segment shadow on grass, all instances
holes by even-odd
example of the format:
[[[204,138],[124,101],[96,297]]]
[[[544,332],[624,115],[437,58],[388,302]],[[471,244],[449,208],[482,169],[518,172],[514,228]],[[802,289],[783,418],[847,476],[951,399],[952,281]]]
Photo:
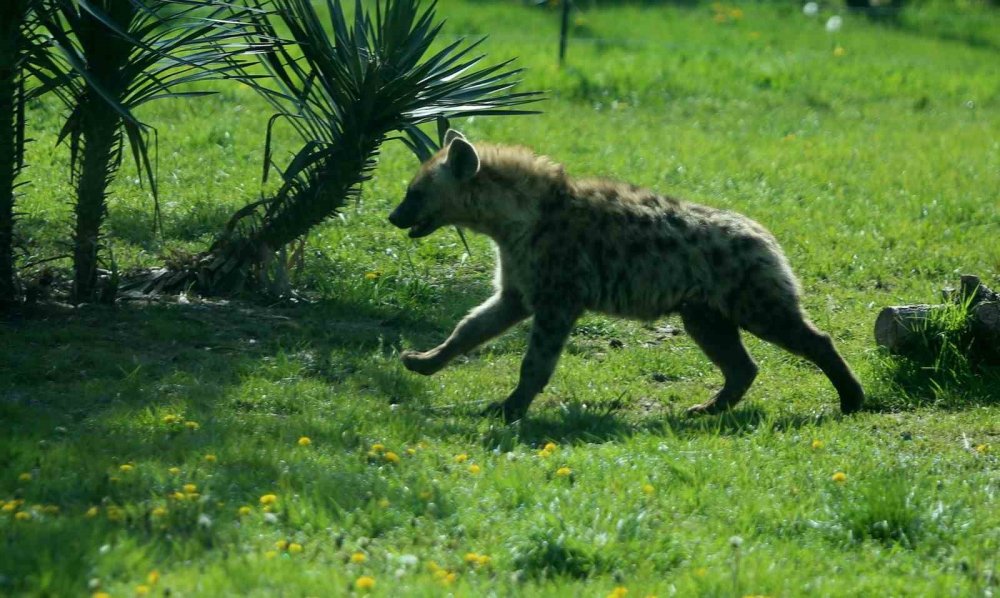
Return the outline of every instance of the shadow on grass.
[[[973,361],[959,355],[949,360],[910,358],[880,354],[877,359],[874,376],[865,410],[876,412],[895,412],[927,407],[949,410],[961,410],[979,406],[1000,406],[1000,366]]]
[[[578,402],[562,406],[556,414],[550,410],[532,412],[523,421],[510,425],[505,425],[496,420],[482,436],[482,443],[487,449],[511,450],[518,445],[539,446],[550,441],[561,443],[599,443],[619,441],[635,435],[649,435],[669,437],[718,436],[736,436],[754,433],[762,429],[778,432],[822,425],[833,417],[825,414],[771,414],[758,407],[747,405],[723,414],[711,416],[692,416],[673,412],[644,417],[638,420],[625,414],[616,414],[614,408],[585,409]]]

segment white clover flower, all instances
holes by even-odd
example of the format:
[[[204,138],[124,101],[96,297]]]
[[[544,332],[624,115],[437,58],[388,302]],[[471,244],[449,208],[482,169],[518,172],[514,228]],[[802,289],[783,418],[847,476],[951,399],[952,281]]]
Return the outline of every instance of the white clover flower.
[[[834,33],[840,30],[843,22],[842,18],[838,15],[834,15],[829,18],[826,23],[825,27],[827,32]]]
[[[806,2],[803,7],[803,13],[807,16],[813,17],[817,15],[819,11],[819,6],[817,2]]]
[[[211,518],[206,514],[203,513],[198,516],[197,523],[200,527],[206,528],[206,529],[211,527],[213,522]]]

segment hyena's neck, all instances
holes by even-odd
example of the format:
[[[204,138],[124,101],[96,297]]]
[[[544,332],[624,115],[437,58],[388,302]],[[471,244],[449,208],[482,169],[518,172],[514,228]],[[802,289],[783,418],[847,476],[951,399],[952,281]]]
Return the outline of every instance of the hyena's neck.
[[[518,244],[535,229],[543,212],[553,203],[565,197],[569,184],[562,167],[546,158],[537,156],[523,148],[499,146],[487,146],[480,150],[481,167],[470,187],[467,207],[468,219],[463,224],[471,229],[491,237],[501,247]]]

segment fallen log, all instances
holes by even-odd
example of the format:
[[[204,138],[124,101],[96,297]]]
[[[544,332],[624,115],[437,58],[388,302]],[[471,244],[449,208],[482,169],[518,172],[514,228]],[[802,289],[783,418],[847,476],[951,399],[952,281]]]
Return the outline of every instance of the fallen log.
[[[1000,363],[1000,295],[982,284],[978,277],[970,275],[961,276],[960,288],[956,289],[945,289],[942,294],[950,304],[931,305],[927,304],[892,306],[882,309],[875,322],[875,338],[878,345],[898,354],[910,354],[934,345],[935,339],[928,337],[938,332],[933,324],[948,316],[946,312],[958,310],[962,313],[970,352],[990,362]]]

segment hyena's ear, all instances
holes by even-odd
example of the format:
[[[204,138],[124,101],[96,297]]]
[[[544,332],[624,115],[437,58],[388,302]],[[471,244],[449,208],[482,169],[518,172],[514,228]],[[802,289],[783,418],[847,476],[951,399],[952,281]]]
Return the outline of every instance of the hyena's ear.
[[[448,146],[448,151],[446,165],[454,177],[458,180],[464,182],[472,179],[479,170],[480,164],[480,159],[474,147],[463,137],[457,137]]]
[[[448,129],[445,133],[443,140],[443,144],[446,148],[455,138],[466,140],[465,136],[456,129]]]

